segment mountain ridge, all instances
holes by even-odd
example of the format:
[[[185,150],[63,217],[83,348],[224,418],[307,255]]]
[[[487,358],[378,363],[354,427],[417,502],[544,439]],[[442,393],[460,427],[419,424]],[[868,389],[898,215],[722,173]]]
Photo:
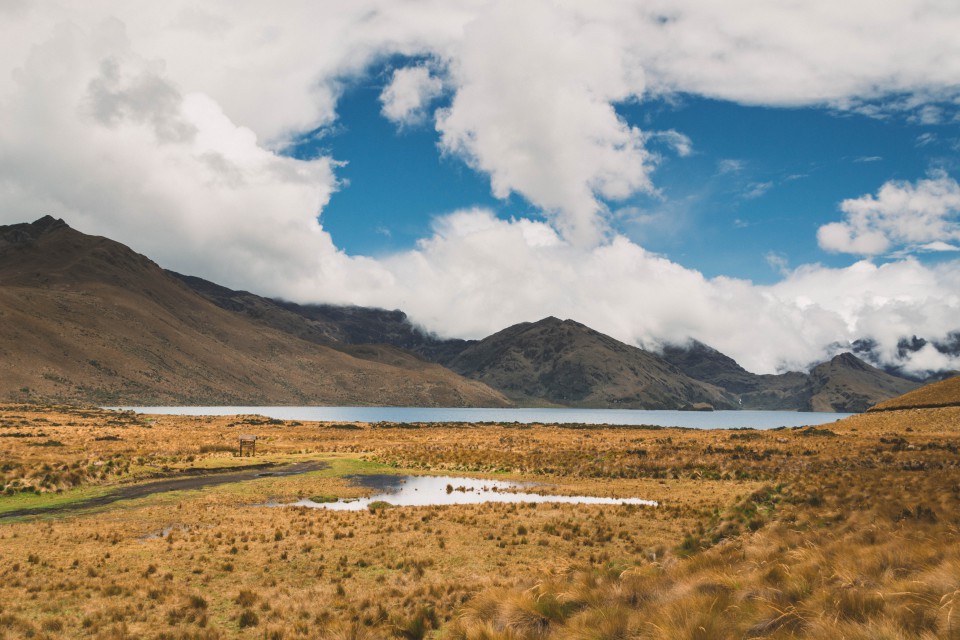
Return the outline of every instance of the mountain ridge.
[[[631,398],[629,392],[603,398],[603,384],[610,384],[610,375],[592,371],[607,382],[589,383],[570,359],[552,370],[542,361],[536,368],[516,354],[531,345],[510,345],[511,341],[540,323],[584,325],[550,316],[534,322],[520,322],[481,340],[442,340],[414,326],[402,311],[323,305],[303,305],[266,298],[247,292],[235,292],[198,278],[177,276],[215,303],[275,325],[301,322],[322,323],[311,339],[343,341],[350,345],[373,336],[455,370],[464,376],[482,380],[523,405],[591,406],[653,408],[709,408],[808,411],[862,411],[875,402],[907,391],[920,383],[894,383],[899,377],[884,378],[877,369],[871,378],[892,390],[876,394],[869,391],[870,381],[830,381],[831,375],[849,379],[855,371],[867,371],[860,366],[836,367],[811,379],[811,373],[753,374],[714,348],[692,340],[686,347],[667,345],[660,354],[652,354],[678,370],[668,375],[681,375],[708,386],[689,393],[698,386],[686,380],[678,387],[686,392],[670,397],[663,395]],[[644,351],[599,333],[605,338],[599,343],[619,345],[606,353],[613,358],[632,349]],[[478,345],[493,338],[500,346],[480,356]],[[494,371],[493,361],[500,356],[507,371]],[[526,371],[526,381],[517,378],[516,371]],[[349,317],[349,323],[340,322],[337,315]],[[623,388],[627,385],[621,381],[610,386]],[[595,356],[583,355],[586,361],[595,360]],[[502,355],[513,349],[513,356]],[[308,330],[298,329],[298,336]]]
[[[24,387],[55,399],[94,399],[103,403],[136,397],[146,404],[203,402],[212,404],[301,403],[504,405],[509,404],[636,408],[688,408],[858,411],[919,386],[869,365],[852,354],[842,354],[805,372],[755,375],[712,347],[693,341],[685,346],[667,346],[658,354],[616,340],[574,320],[549,317],[508,327],[481,340],[443,340],[413,324],[403,311],[321,304],[300,304],[233,290],[200,278],[163,270],[153,261],[112,240],[75,231],[62,220],[46,216],[34,222],[0,227],[0,340],[7,397],[21,399]],[[27,345],[41,356],[31,361],[23,352]]]
[[[734,401],[718,388],[689,377],[654,354],[623,343],[573,320],[561,320],[551,316],[538,321],[514,325],[468,346],[449,362],[448,366],[459,374],[485,382],[517,402],[545,401],[570,406],[611,406],[623,408],[674,409],[703,403],[714,408],[735,408]]]
[[[1,397],[11,400],[38,399],[108,404],[361,404],[433,406],[507,406],[511,403],[497,391],[391,346],[340,350],[302,340],[217,307],[171,276],[149,259],[112,240],[77,232],[61,221],[46,217],[35,222],[0,227],[0,360]]]

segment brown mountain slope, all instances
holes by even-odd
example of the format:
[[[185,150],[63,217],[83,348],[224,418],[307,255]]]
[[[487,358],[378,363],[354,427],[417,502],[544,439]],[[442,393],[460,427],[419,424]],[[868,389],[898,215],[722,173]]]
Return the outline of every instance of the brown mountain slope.
[[[0,398],[21,400],[27,397],[58,400],[127,404],[299,404],[465,406],[503,406],[509,403],[499,392],[392,347],[356,348],[356,355],[308,342],[212,305],[148,259],[111,240],[85,235],[48,216],[34,223],[0,227]]]
[[[416,352],[431,361],[457,368],[467,376],[482,379],[524,404],[583,404],[603,407],[648,406],[652,399],[656,406],[671,407],[693,404],[685,386],[670,388],[653,399],[650,389],[642,390],[647,381],[613,372],[638,368],[631,360],[640,351],[604,336],[596,341],[602,348],[590,356],[591,347],[571,347],[576,354],[556,363],[522,361],[513,350],[512,337],[524,331],[525,324],[510,328],[479,346],[476,341],[442,340],[428,334],[413,325],[401,311],[327,305],[300,305],[266,298],[244,291],[235,291],[195,277],[171,274],[218,306],[295,336],[375,360],[382,354],[364,343],[385,343]],[[873,402],[901,393],[910,386],[899,378],[871,368],[851,356],[821,366],[812,374],[793,372],[776,375],[759,375],[746,371],[731,358],[695,340],[686,346],[667,346],[660,357],[687,376],[728,392],[720,401],[715,401],[716,388],[708,394],[713,400],[700,400],[716,406],[760,410],[862,411]],[[664,364],[644,351],[646,359],[640,370]],[[524,337],[530,343],[547,339],[544,335]],[[606,373],[590,366],[601,360]],[[565,338],[554,335],[550,340],[562,342]],[[458,355],[470,351],[457,361]]]
[[[449,363],[451,369],[466,376],[482,381],[513,399],[525,403],[547,402],[569,406],[673,409],[704,402],[716,408],[734,408],[734,400],[719,388],[690,378],[652,353],[625,344],[574,321],[550,317],[535,323],[522,323],[503,330],[466,348]]]
[[[386,344],[419,354],[428,360],[444,365],[454,356],[471,343],[467,341],[454,339],[444,340],[431,335],[413,325],[402,311],[362,307],[321,304],[300,304],[268,298],[245,291],[235,291],[200,278],[168,272],[199,294],[220,307],[246,316],[258,322],[309,341],[341,349],[346,345]]]
[[[754,374],[744,369],[730,357],[700,342],[694,341],[686,346],[666,346],[661,354],[664,360],[675,366],[692,378],[715,385],[736,396],[741,409],[754,410],[801,410],[809,407],[809,379],[806,373],[794,372],[779,374]]]
[[[919,383],[889,374],[866,363],[849,353],[845,353],[815,367],[808,373],[792,372],[776,375],[769,374],[759,375],[748,372],[727,356],[701,343],[695,341],[686,346],[667,346],[663,352],[663,358],[693,378],[716,385],[737,396],[743,409],[862,412],[877,402],[902,394],[916,387]]]
[[[848,352],[835,356],[831,361],[815,366],[809,374],[810,384],[809,410],[816,411],[860,412],[865,411],[876,403],[891,397],[898,396],[917,388],[918,383],[893,376],[864,362]]]
[[[869,411],[883,411],[960,406],[960,374],[942,381],[927,385],[898,397],[879,403],[872,407]]]

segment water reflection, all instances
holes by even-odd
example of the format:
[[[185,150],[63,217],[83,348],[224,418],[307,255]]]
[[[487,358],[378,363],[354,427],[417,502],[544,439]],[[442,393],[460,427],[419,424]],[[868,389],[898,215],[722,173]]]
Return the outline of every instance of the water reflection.
[[[393,506],[417,506],[475,504],[491,502],[514,503],[566,503],[615,505],[626,504],[656,506],[656,501],[633,498],[605,498],[585,496],[566,496],[544,495],[522,491],[533,485],[497,480],[441,476],[404,476],[374,475],[353,477],[358,484],[375,489],[375,494],[366,498],[323,501],[323,497],[306,498],[294,503],[276,504],[271,506],[297,506],[335,510],[356,511],[368,509],[372,503],[385,502]]]

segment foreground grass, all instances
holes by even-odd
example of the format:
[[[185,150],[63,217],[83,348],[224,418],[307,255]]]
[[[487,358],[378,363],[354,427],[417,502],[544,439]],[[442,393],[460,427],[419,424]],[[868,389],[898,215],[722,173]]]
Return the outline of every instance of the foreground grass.
[[[211,468],[250,463],[231,453],[237,432],[258,434],[258,461],[326,460],[329,468],[297,477],[269,477],[210,489],[152,496],[86,515],[0,524],[0,638],[35,637],[164,638],[593,638],[960,638],[960,545],[960,479],[957,440],[960,408],[860,416],[824,428],[753,432],[498,425],[395,428],[389,425],[332,425],[279,423],[258,418],[141,417],[65,407],[7,407],[0,410],[0,431],[26,434],[4,440],[3,483],[12,490],[0,499],[0,510],[31,500],[64,500],[187,467]],[[535,480],[545,492],[657,499],[661,507],[494,504],[336,512],[260,506],[268,500],[313,496],[350,497],[366,493],[345,478],[362,473],[405,473],[410,470]],[[60,445],[30,446],[50,439]]]

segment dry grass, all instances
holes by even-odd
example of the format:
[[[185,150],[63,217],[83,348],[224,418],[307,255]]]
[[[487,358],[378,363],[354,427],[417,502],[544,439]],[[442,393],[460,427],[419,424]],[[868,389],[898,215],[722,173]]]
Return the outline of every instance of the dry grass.
[[[219,467],[247,463],[228,450],[241,432],[258,434],[258,460],[328,459],[331,469],[298,477],[274,477],[195,492],[158,495],[94,512],[0,523],[0,637],[199,638],[419,638],[440,635],[451,638],[960,638],[960,477],[956,442],[960,408],[864,415],[817,430],[711,431],[497,425],[402,428],[284,423],[257,418],[149,417],[66,407],[7,406],[0,409],[0,433],[28,434],[0,439],[4,452],[0,469],[0,510],[55,501],[70,501],[109,487],[186,467]],[[361,494],[343,474],[411,470],[423,473],[451,472],[535,480],[543,491],[659,499],[663,507],[494,504],[339,512],[254,506],[269,498]]]

